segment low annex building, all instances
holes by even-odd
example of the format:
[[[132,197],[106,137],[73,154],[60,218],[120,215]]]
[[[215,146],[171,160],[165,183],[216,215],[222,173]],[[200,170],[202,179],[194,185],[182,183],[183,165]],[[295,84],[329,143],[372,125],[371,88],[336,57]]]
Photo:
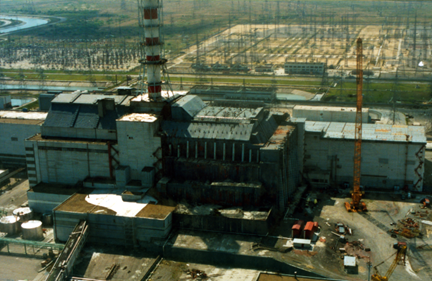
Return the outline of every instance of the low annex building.
[[[426,137],[424,127],[418,126],[371,124],[363,124],[361,182],[365,188],[392,189],[396,186],[402,187],[407,186],[413,191],[421,192],[423,188],[423,183]],[[305,121],[304,150],[304,172],[312,183],[324,185],[341,184],[345,182],[352,183],[355,129],[355,123],[329,122],[319,122]]]
[[[18,165],[25,165],[25,158],[26,152],[24,144],[25,140],[33,135],[41,132],[41,127],[47,115],[46,113],[38,112],[29,112],[7,111],[0,111],[0,143],[2,144],[0,147],[0,163],[11,166]]]

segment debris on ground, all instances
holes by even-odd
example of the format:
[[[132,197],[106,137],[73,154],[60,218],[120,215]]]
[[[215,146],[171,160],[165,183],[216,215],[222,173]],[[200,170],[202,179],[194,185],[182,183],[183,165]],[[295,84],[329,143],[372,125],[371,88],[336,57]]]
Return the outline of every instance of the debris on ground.
[[[359,241],[352,241],[346,243],[344,248],[346,253],[350,256],[354,256],[358,258],[359,259],[367,259],[370,257],[369,256],[365,254],[367,248]],[[371,250],[369,249],[368,249],[369,251]]]
[[[411,218],[406,218],[398,221],[395,228],[391,229],[388,231],[391,235],[393,237],[399,235],[403,236],[407,238],[421,237],[422,235],[419,228],[419,223],[415,220]]]
[[[198,279],[199,277],[199,280],[207,279],[208,276],[207,275],[205,272],[198,269],[188,269],[186,272],[187,274],[191,276],[192,279]]]
[[[343,223],[337,222],[335,225],[335,229],[336,233],[338,233],[342,235],[347,235],[345,234],[353,235],[353,230],[347,225]]]

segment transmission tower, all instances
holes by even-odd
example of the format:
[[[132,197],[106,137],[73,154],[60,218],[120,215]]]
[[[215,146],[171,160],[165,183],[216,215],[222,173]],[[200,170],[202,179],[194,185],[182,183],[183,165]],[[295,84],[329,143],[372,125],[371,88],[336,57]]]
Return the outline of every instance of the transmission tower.
[[[415,16],[414,28],[413,37],[413,52],[412,59],[413,67],[416,67],[416,43],[417,27],[417,13],[416,11]]]
[[[35,13],[35,6],[33,0],[26,0],[25,4],[27,9],[26,9],[29,14],[31,14]]]

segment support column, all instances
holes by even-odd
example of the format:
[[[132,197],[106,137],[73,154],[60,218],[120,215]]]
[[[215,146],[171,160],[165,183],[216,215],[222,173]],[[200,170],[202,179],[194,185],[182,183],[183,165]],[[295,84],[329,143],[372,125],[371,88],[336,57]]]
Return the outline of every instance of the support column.
[[[207,159],[207,142],[205,142],[205,149],[204,154],[204,158]]]

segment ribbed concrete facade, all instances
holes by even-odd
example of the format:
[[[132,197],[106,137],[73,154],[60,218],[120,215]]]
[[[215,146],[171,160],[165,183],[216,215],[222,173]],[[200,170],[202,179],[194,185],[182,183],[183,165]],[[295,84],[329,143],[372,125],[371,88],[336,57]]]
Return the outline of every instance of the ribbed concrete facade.
[[[27,165],[30,185],[31,187],[41,182],[48,183],[75,184],[80,181],[84,181],[88,177],[110,177],[108,146],[105,142],[92,142],[64,141],[45,139],[40,138],[40,134],[27,140],[25,144]]]

